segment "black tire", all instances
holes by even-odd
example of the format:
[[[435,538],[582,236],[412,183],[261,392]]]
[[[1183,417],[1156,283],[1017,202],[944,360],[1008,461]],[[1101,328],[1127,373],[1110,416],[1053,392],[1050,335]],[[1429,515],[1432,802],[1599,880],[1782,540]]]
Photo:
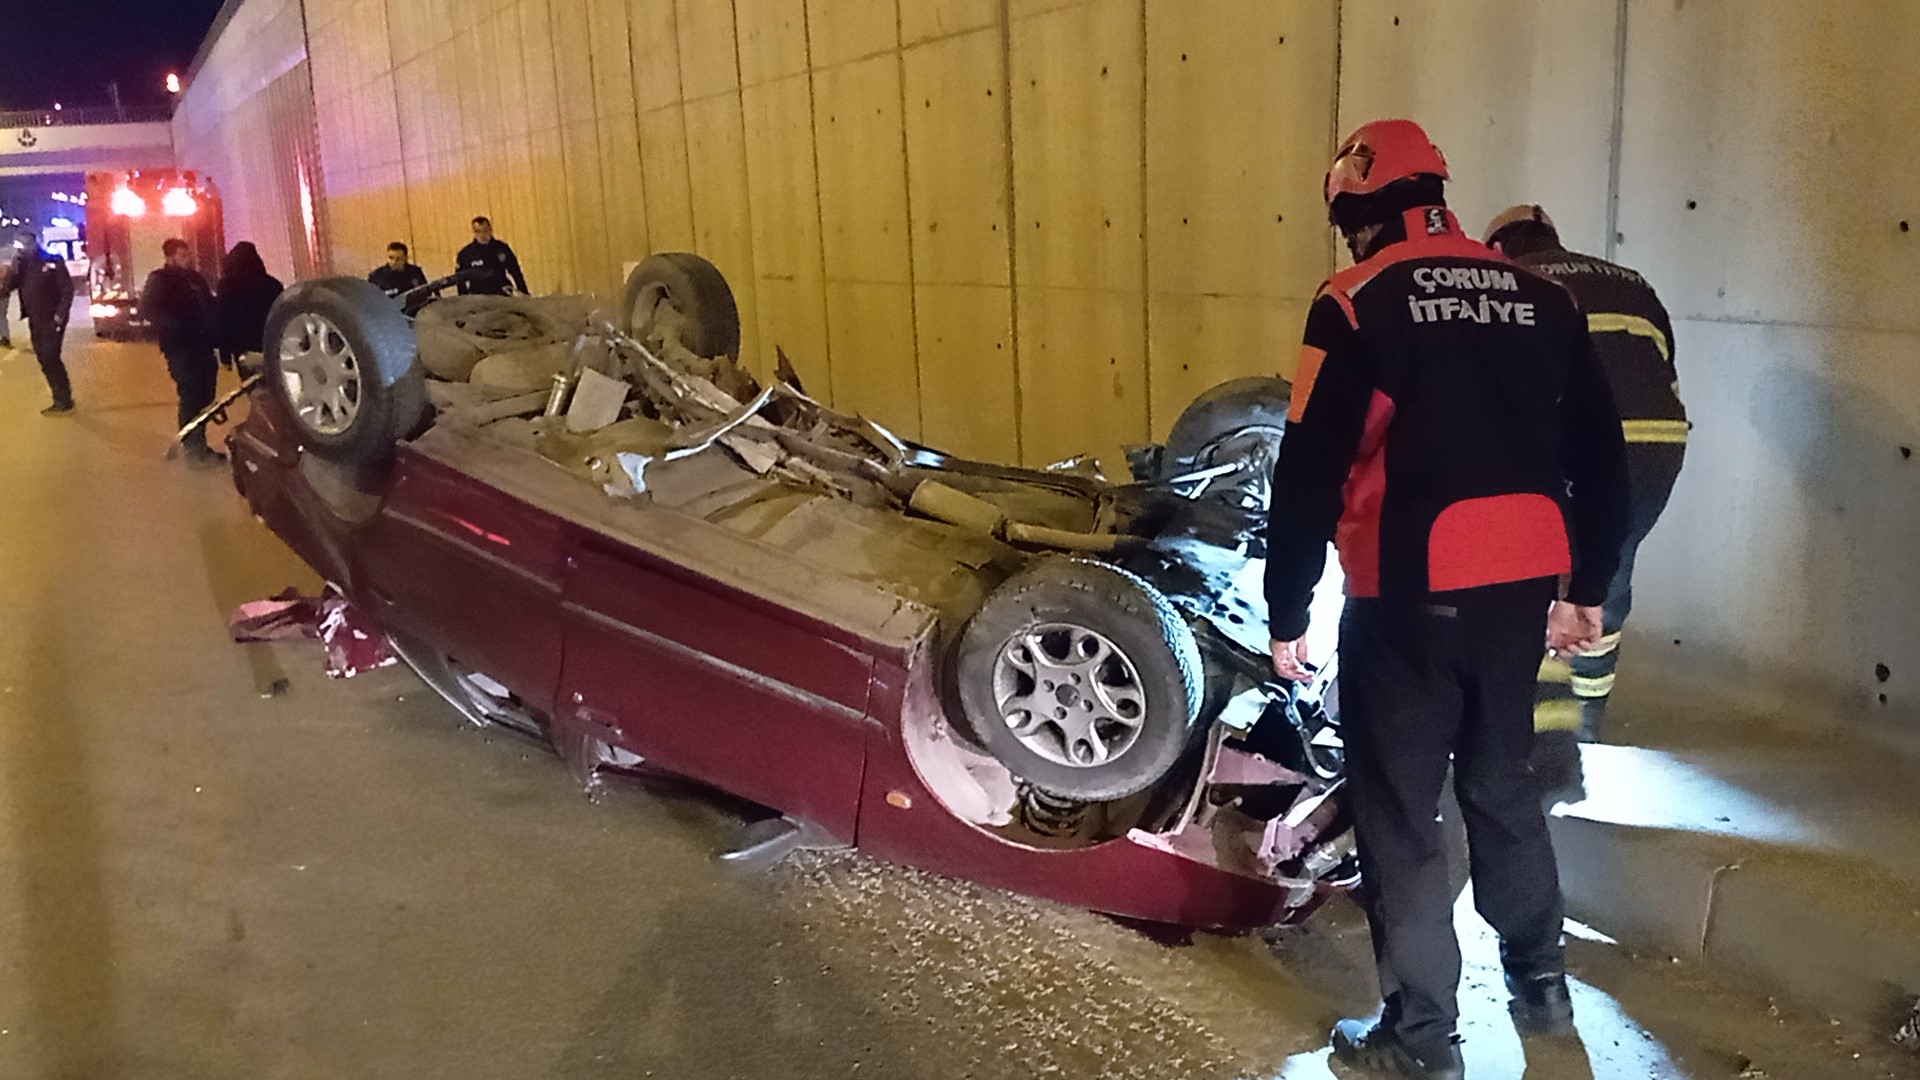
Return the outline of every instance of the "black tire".
[[[683,345],[702,359],[738,358],[741,338],[741,323],[735,298],[722,273],[707,260],[691,253],[655,253],[639,264],[628,278],[625,293],[627,330],[636,337],[641,337],[646,315],[660,299],[668,300],[686,321],[680,332]]]
[[[959,701],[967,724],[981,744],[1014,775],[1055,796],[1085,801],[1113,801],[1148,789],[1170,772],[1196,743],[1203,679],[1200,656],[1192,631],[1162,594],[1142,579],[1110,565],[1082,559],[1047,557],[1034,561],[991,593],[961,635],[954,667]],[[1074,661],[1075,630],[1101,637],[1119,656],[1119,666],[1104,658],[1069,685],[1063,678],[1051,699],[1063,711],[1079,708],[1118,716],[1127,709],[1112,705],[1115,688],[1134,698],[1135,733],[1124,736],[1124,722],[1104,725],[1123,745],[1106,760],[1080,761],[1065,727],[1016,708],[1024,694],[1047,694],[1041,675],[1061,670],[1060,660]],[[1049,656],[1029,673],[1014,657],[1025,636],[1036,635]],[[1110,688],[1100,698],[1079,693],[1096,681]],[[1009,714],[1039,726],[1017,734]]]
[[[390,457],[397,441],[410,435],[424,422],[429,409],[412,327],[397,305],[378,288],[359,278],[335,277],[299,283],[283,293],[270,310],[266,326],[265,368],[270,390],[300,428],[304,448],[319,457],[349,466],[377,465]],[[334,355],[343,345],[354,366],[355,376],[352,415],[345,418],[301,405],[303,380],[295,361],[319,348]]]
[[[1224,382],[1197,397],[1176,421],[1160,460],[1161,478],[1167,479],[1229,463],[1245,463],[1243,470],[1209,482],[1201,497],[1262,518],[1270,503],[1271,474],[1285,430],[1290,404],[1291,386],[1286,380],[1273,377],[1248,377]]]
[[[1246,377],[1219,384],[1196,398],[1176,421],[1167,439],[1164,469],[1185,471],[1196,464],[1205,468],[1204,457],[1224,440],[1251,428],[1270,428],[1284,433],[1289,411],[1291,386],[1286,380],[1275,377]]]

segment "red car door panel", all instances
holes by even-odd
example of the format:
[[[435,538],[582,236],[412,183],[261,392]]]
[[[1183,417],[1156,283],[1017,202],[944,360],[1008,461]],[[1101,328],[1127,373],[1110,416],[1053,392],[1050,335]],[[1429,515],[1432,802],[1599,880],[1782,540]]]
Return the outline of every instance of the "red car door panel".
[[[557,721],[612,731],[621,745],[664,769],[708,782],[746,798],[816,823],[851,840],[864,762],[870,658],[824,637],[754,599],[640,554],[590,540],[577,553],[566,580],[564,603],[566,643],[562,709]]]
[[[433,462],[414,457],[403,459],[400,475],[381,510],[367,526],[365,580],[391,623],[507,686],[536,708],[550,711],[560,671],[561,647],[559,603],[565,555],[572,534],[563,522]]]

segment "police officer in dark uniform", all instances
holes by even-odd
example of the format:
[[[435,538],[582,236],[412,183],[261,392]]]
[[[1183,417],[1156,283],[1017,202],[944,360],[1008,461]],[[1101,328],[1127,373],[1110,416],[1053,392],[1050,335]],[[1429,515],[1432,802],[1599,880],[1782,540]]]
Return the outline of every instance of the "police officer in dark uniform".
[[[18,233],[18,252],[0,296],[0,309],[10,294],[18,291],[22,314],[29,325],[32,346],[52,396],[52,404],[41,411],[43,415],[55,416],[70,413],[74,407],[70,381],[61,353],[75,293],[72,276],[64,260],[42,249],[35,234],[29,230]]]
[[[495,238],[490,220],[483,215],[472,219],[473,242],[462,248],[457,257],[457,271],[463,276],[457,288],[460,294],[499,295],[527,294],[529,290],[516,256],[508,244]]]
[[[428,283],[423,268],[410,262],[410,250],[404,242],[396,241],[388,245],[386,262],[369,273],[368,280],[381,289],[388,297],[396,297]]]
[[[1598,741],[1617,668],[1622,631],[1632,604],[1632,577],[1638,549],[1666,507],[1682,466],[1690,426],[1678,390],[1671,319],[1649,283],[1636,271],[1599,258],[1566,251],[1551,219],[1539,205],[1514,206],[1493,219],[1485,234],[1487,243],[1519,264],[1558,281],[1573,293],[1585,310],[1593,345],[1618,406],[1627,447],[1630,496],[1629,528],[1621,549],[1619,566],[1603,605],[1603,635],[1593,651],[1563,661],[1550,657],[1542,668],[1535,716],[1537,731],[1576,734],[1584,741]]]
[[[1572,1031],[1561,938],[1563,905],[1538,787],[1529,770],[1534,685],[1543,639],[1560,651],[1588,646],[1600,637],[1600,604],[1614,575],[1626,521],[1626,456],[1617,414],[1575,302],[1559,285],[1514,265],[1464,233],[1444,201],[1445,161],[1418,124],[1388,119],[1365,125],[1343,144],[1324,183],[1330,214],[1358,263],[1324,283],[1309,311],[1287,435],[1275,470],[1268,538],[1267,592],[1275,668],[1285,679],[1307,680],[1306,612],[1331,539],[1338,544],[1349,596],[1341,627],[1341,706],[1348,775],[1345,797],[1356,824],[1366,906],[1385,1004],[1379,1021],[1343,1020],[1332,1035],[1336,1059],[1392,1076],[1457,1080],[1465,1072],[1456,1030],[1460,961],[1438,805],[1450,761],[1469,842],[1477,908],[1499,934],[1512,1015],[1523,1033]]]

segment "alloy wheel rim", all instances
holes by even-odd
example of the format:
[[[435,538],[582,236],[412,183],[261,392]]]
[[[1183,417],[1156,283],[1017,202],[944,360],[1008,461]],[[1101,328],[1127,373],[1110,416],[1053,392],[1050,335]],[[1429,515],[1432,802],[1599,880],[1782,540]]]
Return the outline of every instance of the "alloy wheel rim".
[[[993,672],[995,699],[1001,720],[1024,747],[1047,761],[1072,768],[1087,769],[1109,765],[1130,751],[1138,741],[1147,715],[1147,698],[1136,665],[1116,643],[1097,631],[1072,623],[1047,623],[1030,627],[1011,636],[998,651]]]
[[[356,419],[363,400],[363,381],[356,353],[337,325],[324,316],[307,312],[282,336],[279,353],[280,375],[288,397],[301,424],[314,435],[337,436],[348,430]]]

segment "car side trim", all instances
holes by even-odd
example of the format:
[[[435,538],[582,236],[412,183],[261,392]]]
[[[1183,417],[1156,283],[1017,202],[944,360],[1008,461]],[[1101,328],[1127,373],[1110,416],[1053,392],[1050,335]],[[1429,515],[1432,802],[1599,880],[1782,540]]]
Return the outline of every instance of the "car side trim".
[[[482,547],[439,524],[403,510],[388,509],[382,513],[393,521],[421,530],[457,547],[546,591],[557,595],[562,592],[563,584],[558,578],[551,579]]]
[[[865,712],[813,692],[717,657],[571,601],[562,601],[562,611],[605,628],[636,639],[649,646],[687,662],[714,670],[732,679],[789,699],[808,709],[830,713],[853,722],[867,721]]]

